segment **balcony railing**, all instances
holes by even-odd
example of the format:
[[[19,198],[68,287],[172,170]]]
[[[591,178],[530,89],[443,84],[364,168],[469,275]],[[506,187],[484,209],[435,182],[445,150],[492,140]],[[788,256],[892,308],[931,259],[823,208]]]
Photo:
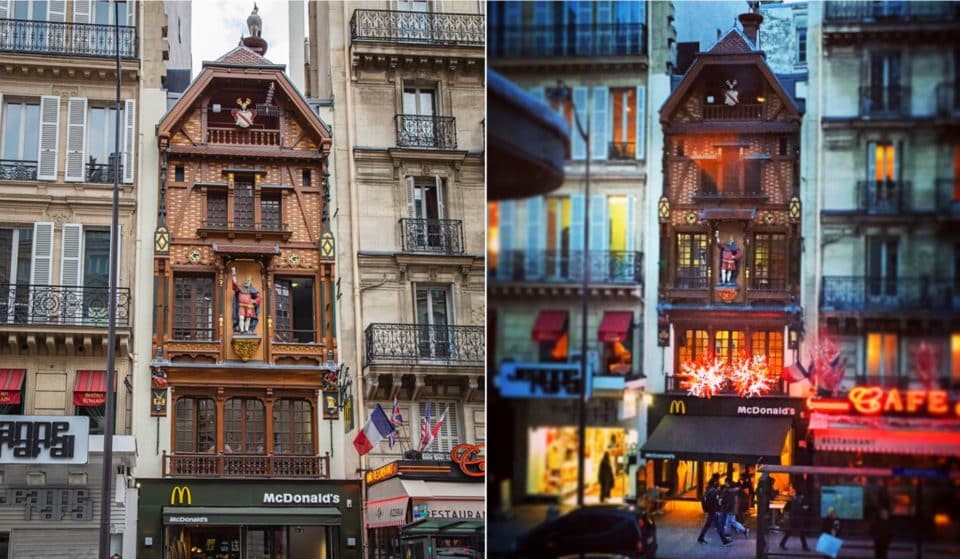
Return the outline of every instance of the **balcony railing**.
[[[646,26],[642,23],[600,23],[589,25],[504,25],[491,29],[491,39],[488,49],[490,58],[540,58],[619,56],[638,56],[646,54]]]
[[[731,187],[726,187],[722,190],[718,192],[716,184],[709,184],[701,183],[699,189],[695,195],[695,200],[710,201],[716,201],[728,199],[733,199],[740,200],[745,198],[754,199],[766,199],[767,197],[762,190],[762,185],[758,182],[751,182],[744,185],[743,191],[738,184]]]
[[[948,21],[957,17],[958,12],[956,3],[945,1],[933,2],[875,1],[828,1],[826,5],[824,19],[826,23],[855,23],[929,21]]]
[[[87,163],[85,176],[86,182],[93,183],[102,183],[106,184],[113,183],[115,178],[115,174],[119,174],[122,179],[122,167],[111,163],[105,163],[101,164],[95,163]]]
[[[365,332],[366,359],[368,364],[375,364],[379,362],[406,362],[411,363],[434,362],[472,364],[482,365],[485,355],[484,327],[416,324],[395,324],[375,323],[368,326]]]
[[[454,117],[427,116],[400,114],[396,116],[397,147],[412,147],[442,149],[455,149],[457,146],[456,125]]]
[[[682,387],[682,377],[675,375],[667,375],[665,378],[665,391],[668,393],[687,393],[686,389]],[[788,393],[782,381],[774,383],[767,395],[783,395]],[[736,390],[727,384],[716,393],[722,395],[737,395]]]
[[[960,79],[955,82],[947,82],[938,84],[936,91],[937,97],[937,111],[939,116],[947,116],[960,117]]]
[[[870,85],[860,87],[860,99],[861,117],[883,118],[907,117],[910,113],[910,87],[895,85],[878,86]]]
[[[287,478],[330,478],[329,454],[313,456],[295,455],[233,454],[177,453],[173,454],[163,454],[163,477],[233,478],[253,478],[264,477]]]
[[[910,197],[911,191],[911,183],[907,181],[879,180],[869,180],[865,181],[858,181],[858,209],[872,215],[896,215],[911,211]]]
[[[826,311],[883,311],[934,310],[940,312],[960,309],[960,293],[956,290],[952,279],[921,278],[909,277],[887,278],[877,278],[861,276],[823,276],[820,303],[820,309]]]
[[[463,241],[462,220],[421,219],[401,219],[402,243],[404,252],[424,252],[450,255],[464,253]]]
[[[427,45],[484,46],[486,37],[484,16],[479,14],[438,13],[406,11],[368,10],[359,9],[354,11],[350,24],[352,41],[359,41]]]
[[[280,146],[280,131],[271,129],[241,129],[234,127],[211,127],[207,128],[207,144],[234,145],[272,147]]]
[[[276,328],[274,332],[274,342],[290,343],[311,344],[316,343],[316,330]]]
[[[521,281],[555,283],[576,283],[582,281],[583,262],[582,251],[500,251],[496,268],[490,270],[490,281],[498,282]],[[643,253],[630,251],[587,251],[587,262],[590,272],[589,278],[592,283],[625,284],[643,284]]]
[[[0,160],[0,180],[36,180],[37,176],[37,161]]]
[[[106,327],[108,319],[109,289],[105,287],[78,287],[51,285],[19,285],[6,283],[0,285],[0,324],[30,325],[35,324],[80,326]],[[116,322],[119,327],[129,326],[130,312],[130,295],[129,288],[117,288]]]
[[[608,150],[608,159],[613,160],[632,160],[636,158],[636,151],[637,147],[636,142],[610,142]]]
[[[175,325],[173,331],[173,339],[179,341],[215,341],[214,334],[215,330],[212,326],[208,327],[181,327]]]
[[[224,231],[229,232],[236,231],[251,232],[274,233],[280,233],[289,232],[288,224],[270,220],[258,222],[246,221],[230,221],[213,218],[203,219],[201,229],[208,231]]]
[[[703,120],[757,120],[762,118],[763,109],[763,105],[758,103],[753,104],[743,103],[734,105],[718,104],[704,104]]]
[[[115,57],[117,50],[115,40],[115,26],[108,25],[5,19],[0,19],[0,51],[30,54],[40,54],[103,57]],[[131,26],[119,26],[119,49],[121,58],[137,58],[137,37],[136,28]]]
[[[960,177],[955,178],[942,178],[936,180],[936,206],[938,214],[943,215],[960,216]]]

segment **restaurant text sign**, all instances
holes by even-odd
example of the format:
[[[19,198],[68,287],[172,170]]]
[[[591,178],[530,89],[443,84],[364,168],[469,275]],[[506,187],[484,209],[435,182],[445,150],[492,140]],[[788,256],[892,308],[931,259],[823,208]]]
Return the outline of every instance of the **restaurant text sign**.
[[[855,412],[864,415],[894,414],[899,415],[922,415],[940,417],[960,417],[960,401],[951,402],[949,391],[937,389],[905,389],[870,386],[856,386],[849,391],[846,399],[808,399],[808,407],[811,411],[841,413]]]

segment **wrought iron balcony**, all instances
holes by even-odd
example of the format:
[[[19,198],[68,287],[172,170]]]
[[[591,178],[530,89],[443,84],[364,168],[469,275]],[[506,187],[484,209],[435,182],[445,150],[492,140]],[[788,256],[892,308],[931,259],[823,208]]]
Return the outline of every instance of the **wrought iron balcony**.
[[[122,167],[112,163],[106,163],[102,164],[94,163],[87,163],[85,176],[86,182],[93,183],[102,183],[106,184],[114,182],[115,174],[119,174],[122,179]]]
[[[637,147],[636,142],[609,142],[608,159],[613,160],[632,160],[636,158],[636,151]]]
[[[424,252],[450,255],[464,253],[463,241],[462,220],[421,219],[400,219],[403,245],[403,252]]]
[[[682,377],[675,375],[667,375],[665,378],[665,392],[674,394],[687,393],[686,389],[682,387]],[[784,381],[774,383],[767,395],[783,395],[788,394],[788,390],[784,387]],[[719,395],[729,395],[738,396],[736,390],[727,384],[716,393]]]
[[[939,83],[936,89],[937,99],[937,112],[939,116],[960,117],[960,78],[959,81]]]
[[[36,180],[37,176],[37,161],[0,160],[0,180]]]
[[[758,120],[762,118],[763,110],[763,105],[759,103],[740,103],[735,105],[717,104],[705,104],[703,107],[703,116],[704,120]]]
[[[858,1],[830,1],[826,3],[824,17],[825,23],[872,23],[891,22],[946,21],[957,18],[957,3],[945,1],[934,2]]]
[[[41,324],[98,327],[106,327],[108,318],[109,291],[107,287],[84,287],[49,285],[19,285],[6,283],[0,285],[0,324],[33,325]],[[117,288],[116,321],[118,326],[123,327],[129,326],[130,314],[130,295],[129,288]]]
[[[907,117],[910,113],[910,87],[897,85],[875,86],[860,86],[860,116],[867,118],[888,118]]]
[[[490,58],[541,58],[619,56],[640,56],[646,54],[646,25],[640,22],[633,23],[599,23],[588,25],[504,25],[491,29],[491,39],[488,49]]]
[[[942,178],[936,180],[936,205],[937,213],[941,215],[956,216],[960,216],[960,177],[954,178]]]
[[[409,147],[443,149],[455,149],[457,146],[456,125],[454,117],[427,116],[399,114],[396,117],[397,147]]]
[[[911,194],[911,183],[907,181],[879,180],[869,180],[865,181],[858,181],[858,209],[870,215],[896,215],[906,213],[911,210],[910,198]]]
[[[391,363],[420,363],[469,364],[482,366],[485,356],[485,339],[483,327],[442,325],[374,323],[367,327],[365,333],[366,364]]]
[[[354,11],[350,24],[352,41],[426,45],[484,46],[486,37],[484,16],[479,14],[442,13],[358,9]]]
[[[497,266],[490,270],[489,277],[491,282],[514,282],[577,283],[582,281],[583,259],[583,251],[559,251],[537,250],[527,251],[517,250],[515,251],[501,251],[497,257]],[[643,253],[631,251],[588,251],[587,258],[591,283],[621,284],[643,284]]]
[[[117,44],[115,40],[115,26],[109,25],[39,21],[9,19],[0,19],[0,51],[17,53],[100,57],[115,57],[117,52]],[[137,36],[136,27],[128,26],[119,26],[119,51],[122,58],[137,58]]]
[[[903,277],[893,278],[878,278],[862,276],[824,276],[822,283],[820,305],[821,311],[865,311],[869,312],[918,311],[935,311],[942,312],[960,309],[960,292],[956,291],[953,279]]]
[[[330,478],[329,454],[313,456],[306,455],[292,455],[185,453],[168,454],[164,451],[163,460],[163,477],[229,478]]]

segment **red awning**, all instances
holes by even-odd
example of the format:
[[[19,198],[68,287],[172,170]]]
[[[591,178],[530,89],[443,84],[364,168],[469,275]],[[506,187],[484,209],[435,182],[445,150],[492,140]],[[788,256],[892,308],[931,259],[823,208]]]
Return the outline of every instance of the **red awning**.
[[[960,432],[953,430],[898,430],[879,428],[828,428],[814,430],[814,447],[818,451],[859,452],[883,454],[956,456],[960,456]]]
[[[21,403],[22,387],[26,372],[26,369],[0,369],[0,405],[16,405]]]
[[[105,404],[106,400],[106,371],[81,370],[77,372],[73,401],[75,406],[100,406]]]
[[[626,341],[633,321],[633,313],[628,311],[606,311],[603,316],[598,332],[598,338],[600,342],[610,343]]]
[[[553,310],[540,311],[537,317],[532,332],[532,339],[539,342],[556,342],[566,332],[568,315],[567,311]]]

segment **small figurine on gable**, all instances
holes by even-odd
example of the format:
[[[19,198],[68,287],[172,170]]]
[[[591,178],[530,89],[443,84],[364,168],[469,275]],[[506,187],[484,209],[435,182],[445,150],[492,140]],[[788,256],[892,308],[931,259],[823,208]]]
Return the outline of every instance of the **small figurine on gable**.
[[[232,287],[235,293],[234,300],[234,331],[239,333],[250,334],[254,333],[258,321],[261,299],[262,297],[258,289],[253,286],[251,277],[249,275],[244,281],[242,286],[237,284],[236,268],[232,267]]]
[[[726,244],[722,243],[719,239],[719,230],[716,230],[715,237],[720,251],[720,284],[736,284],[739,267],[739,262],[743,256],[743,252],[738,246],[732,236]]]

